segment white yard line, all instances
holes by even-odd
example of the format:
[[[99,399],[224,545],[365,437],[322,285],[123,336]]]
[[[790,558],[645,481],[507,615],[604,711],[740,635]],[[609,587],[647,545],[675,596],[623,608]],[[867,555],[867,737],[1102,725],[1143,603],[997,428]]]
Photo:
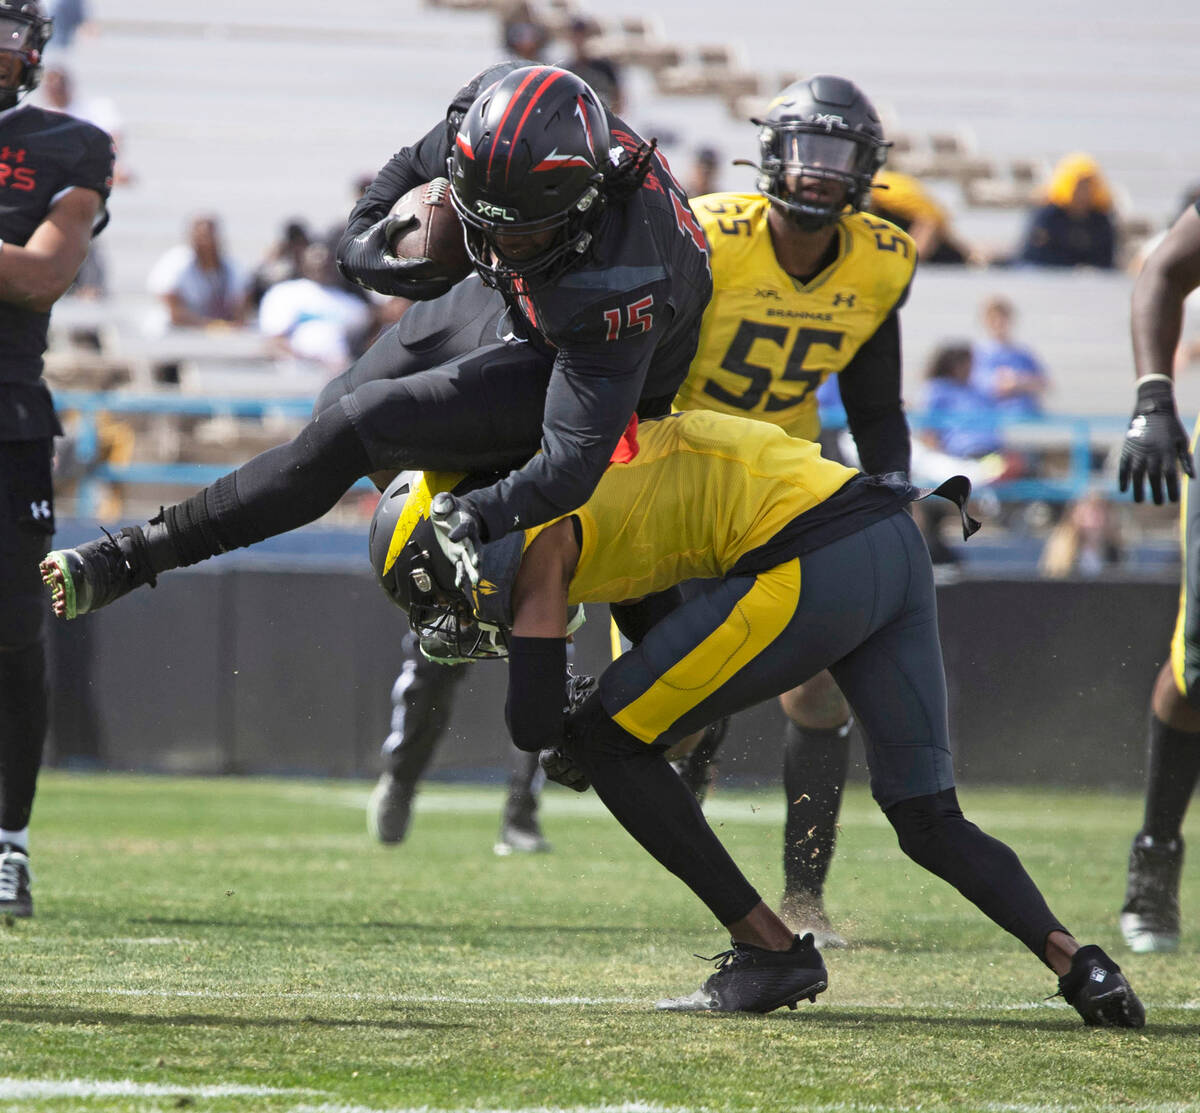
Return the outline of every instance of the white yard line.
[[[285,1096],[290,1095],[314,1095],[322,1092],[302,1087],[283,1088],[232,1084],[197,1086],[186,1084],[173,1085],[168,1083],[140,1083],[129,1080],[109,1081],[82,1079],[52,1079],[36,1080],[5,1077],[0,1079],[0,1102],[68,1098],[152,1097],[185,1096],[208,1098]]]

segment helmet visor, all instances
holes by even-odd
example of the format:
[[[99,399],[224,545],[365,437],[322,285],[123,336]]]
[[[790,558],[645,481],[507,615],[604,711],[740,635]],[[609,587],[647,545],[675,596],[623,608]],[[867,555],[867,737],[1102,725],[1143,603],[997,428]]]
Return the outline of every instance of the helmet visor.
[[[781,156],[782,166],[785,171],[793,171],[818,169],[840,173],[850,174],[855,172],[859,156],[859,144],[854,140],[845,136],[820,132],[785,130],[781,136]]]

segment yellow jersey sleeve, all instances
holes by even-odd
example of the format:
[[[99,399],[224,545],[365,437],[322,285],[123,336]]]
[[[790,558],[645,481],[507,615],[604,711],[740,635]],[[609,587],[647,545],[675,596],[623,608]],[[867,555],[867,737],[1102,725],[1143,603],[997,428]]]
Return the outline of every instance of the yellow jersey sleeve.
[[[837,258],[805,284],[784,273],[776,258],[767,221],[770,202],[760,195],[724,193],[694,198],[690,203],[710,242],[714,292],[703,317],[697,354],[674,402],[678,410],[708,409],[770,422],[797,436],[815,440],[820,430],[815,392],[823,380],[844,369],[898,303],[911,281],[917,255],[910,236],[882,218],[860,213],[847,214],[837,224]]]

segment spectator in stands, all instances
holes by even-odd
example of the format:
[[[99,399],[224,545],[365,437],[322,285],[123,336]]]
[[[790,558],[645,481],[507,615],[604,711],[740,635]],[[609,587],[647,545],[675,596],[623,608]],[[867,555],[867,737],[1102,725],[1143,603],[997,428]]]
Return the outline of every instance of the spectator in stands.
[[[974,345],[970,385],[984,393],[994,404],[1002,415],[1020,418],[1039,416],[1042,412],[1041,399],[1049,384],[1044,367],[1030,349],[1013,341],[1014,308],[1008,298],[995,294],[982,303],[981,317],[986,337]]]
[[[253,273],[249,296],[252,305],[259,306],[266,291],[276,284],[300,278],[303,273],[303,261],[305,252],[313,240],[306,225],[302,220],[293,219],[284,224],[279,239],[269,248],[265,257]]]
[[[1100,490],[1092,490],[1070,505],[1062,520],[1054,529],[1047,540],[1039,562],[1039,570],[1044,577],[1060,579],[1072,576],[1095,576],[1120,563],[1123,548],[1119,521],[1112,504]]]
[[[149,291],[159,297],[166,310],[168,324],[173,327],[243,326],[246,319],[249,277],[242,268],[225,254],[221,242],[218,217],[211,215],[200,215],[190,220],[187,231],[188,242],[171,248],[155,263],[148,280]]]
[[[718,169],[720,158],[718,151],[709,145],[696,149],[693,165],[690,173],[684,181],[689,197],[704,196],[719,191],[720,187]]]
[[[1095,160],[1090,155],[1075,153],[1062,159],[1053,173],[1045,195],[1046,203],[1033,211],[1016,262],[1038,266],[1059,267],[1089,266],[1104,269],[1112,269],[1115,262],[1116,232],[1111,193]]]
[[[56,52],[69,49],[77,32],[91,29],[90,13],[86,0],[54,0],[49,6],[49,14],[53,21],[54,32],[52,42]]]
[[[536,16],[527,0],[517,0],[502,14],[502,47],[505,53],[514,58],[532,62],[541,61],[546,47],[550,39],[550,34],[544,23]]]
[[[571,50],[569,57],[559,65],[573,72],[590,85],[610,111],[618,115],[624,114],[624,96],[621,76],[617,64],[610,58],[592,53],[591,41],[600,32],[594,22],[585,17],[577,15],[571,18],[566,29],[566,38]]]
[[[931,356],[926,372],[927,384],[925,406],[931,425],[922,435],[922,441],[952,456],[980,459],[1001,449],[997,407],[987,394],[972,384],[973,353],[970,346],[961,342],[940,345]]]
[[[870,197],[870,211],[888,220],[909,233],[916,245],[921,264],[956,264],[985,262],[981,255],[962,240],[953,229],[949,215],[919,180],[914,177],[885,169],[876,174]]]
[[[370,307],[364,300],[345,290],[338,275],[332,250],[327,244],[318,243],[307,246],[303,253],[300,276],[274,284],[264,294],[259,311],[259,327],[263,334],[275,339],[286,355],[320,364],[332,373],[341,371],[364,350],[365,339],[373,332],[373,315]]]

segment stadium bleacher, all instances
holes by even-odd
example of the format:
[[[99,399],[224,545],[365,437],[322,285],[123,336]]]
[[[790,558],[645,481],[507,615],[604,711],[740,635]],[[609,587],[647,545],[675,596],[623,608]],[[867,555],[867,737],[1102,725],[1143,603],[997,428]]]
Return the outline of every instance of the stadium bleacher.
[[[112,223],[104,237],[114,298],[101,308],[63,302],[55,313],[56,361],[69,369],[61,347],[81,320],[101,316],[107,352],[136,388],[155,385],[148,368],[182,351],[181,388],[199,393],[304,392],[304,384],[272,375],[255,336],[225,337],[194,350],[188,337],[149,341],[140,326],[151,304],[144,282],[155,259],[181,237],[184,221],[199,210],[219,213],[233,257],[252,266],[290,217],[324,230],[343,221],[352,201],[350,184],[440,117],[449,93],[498,53],[498,15],[485,4],[364,1],[331,20],[329,7],[277,0],[151,5],[145,0],[105,0],[95,6],[97,35],[77,38],[69,59],[82,94],[112,97],[125,121],[125,157],[137,178],[113,194]],[[1065,50],[1081,33],[1072,17],[1023,0],[998,10],[947,9],[930,1],[898,8],[873,0],[857,7],[858,27],[799,8],[782,8],[728,33],[691,2],[660,0],[652,15],[557,1],[542,7],[551,23],[573,9],[589,12],[640,61],[628,68],[630,118],[680,160],[701,144],[717,147],[728,160],[755,154],[754,131],[729,108],[748,87],[736,74],[752,71],[762,92],[800,73],[824,70],[850,74],[870,93],[910,152],[992,162],[1002,177],[1052,163],[1064,150],[1088,149],[1100,160],[1132,217],[1163,225],[1200,164],[1189,112],[1200,82],[1187,50],[1200,29],[1197,17],[1178,12],[1170,20],[1141,19],[1113,0],[1089,8],[1088,51]],[[977,309],[984,295],[1003,291],[1016,305],[1020,337],[1043,357],[1054,385],[1046,406],[1052,414],[1112,418],[1125,414],[1131,397],[1127,275],[926,268],[920,273],[904,316],[907,404],[920,410],[923,364],[937,342],[977,334]],[[1015,243],[1024,214],[1020,208],[968,204],[959,181],[932,183],[967,238],[1005,247]],[[726,93],[665,95],[656,71],[669,62],[732,72]],[[1178,393],[1184,414],[1200,409],[1200,376],[1183,376]],[[752,171],[728,167],[721,183],[727,188],[750,187]],[[95,354],[78,353],[77,366],[96,366]]]

